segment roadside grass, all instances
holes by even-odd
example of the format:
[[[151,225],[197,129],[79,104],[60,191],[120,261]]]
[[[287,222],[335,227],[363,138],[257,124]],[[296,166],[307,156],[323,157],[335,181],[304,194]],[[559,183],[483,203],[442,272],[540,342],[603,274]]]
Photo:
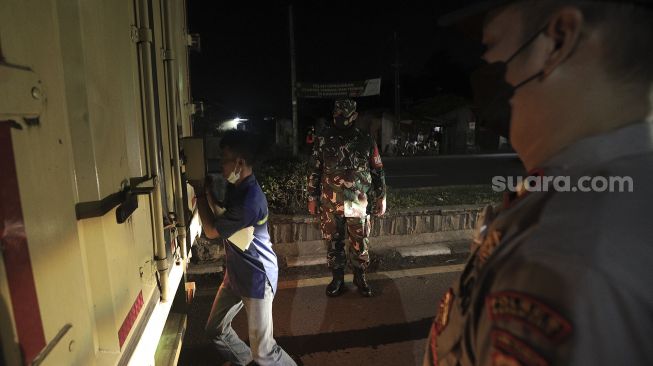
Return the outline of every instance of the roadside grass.
[[[439,206],[459,205],[468,204],[496,204],[502,201],[502,193],[493,191],[489,185],[465,185],[463,186],[448,186],[407,189],[396,189],[388,188],[388,192],[387,205],[389,210],[397,210],[414,208],[418,207]]]

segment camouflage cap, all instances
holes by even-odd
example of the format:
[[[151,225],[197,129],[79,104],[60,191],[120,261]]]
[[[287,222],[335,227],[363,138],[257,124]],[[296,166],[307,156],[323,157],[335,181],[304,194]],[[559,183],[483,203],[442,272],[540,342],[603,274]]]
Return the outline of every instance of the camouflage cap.
[[[343,100],[339,100],[335,101],[334,109],[333,113],[334,115],[339,114],[348,117],[356,111],[356,103],[354,100],[348,99],[341,99]]]

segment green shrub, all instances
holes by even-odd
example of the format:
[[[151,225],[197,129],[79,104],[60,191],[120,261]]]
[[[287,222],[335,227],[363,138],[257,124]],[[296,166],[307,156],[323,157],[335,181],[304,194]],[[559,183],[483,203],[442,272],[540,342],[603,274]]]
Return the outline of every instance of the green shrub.
[[[267,197],[270,212],[278,214],[296,214],[307,213],[307,198],[306,181],[309,170],[309,166],[306,161],[290,158],[281,158],[270,161],[267,161],[258,168],[257,177],[262,189]]]
[[[278,158],[266,162],[257,169],[257,178],[267,198],[270,212],[278,214],[303,214],[307,213],[306,205],[307,201],[306,178],[309,172],[309,165],[307,161],[294,158]],[[452,186],[394,190],[389,186],[388,191],[387,205],[389,211],[428,206],[439,206],[469,204],[495,204],[501,201],[501,193],[493,192],[490,186],[480,185],[473,185],[469,186]]]

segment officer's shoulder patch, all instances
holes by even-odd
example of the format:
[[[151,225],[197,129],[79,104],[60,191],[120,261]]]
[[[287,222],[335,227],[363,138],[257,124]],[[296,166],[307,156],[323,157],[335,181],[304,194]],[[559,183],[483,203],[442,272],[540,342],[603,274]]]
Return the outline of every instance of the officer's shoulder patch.
[[[547,366],[550,364],[536,350],[510,333],[502,330],[494,330],[491,332],[492,344],[492,365],[499,366],[513,366],[517,365],[532,366]]]
[[[438,336],[442,333],[448,324],[450,312],[453,305],[454,298],[454,294],[452,289],[450,288],[443,296],[440,302],[438,309],[437,315],[434,321],[435,329]]]
[[[504,291],[490,294],[486,299],[486,308],[493,323],[504,321],[510,322],[514,321],[536,332],[554,343],[558,343],[568,336],[572,330],[572,324],[558,312],[542,302],[527,294],[513,291]]]
[[[485,265],[488,259],[493,253],[497,247],[501,242],[503,234],[500,230],[492,230],[486,234],[483,240],[480,245],[477,253],[476,254],[475,263],[479,268]]]

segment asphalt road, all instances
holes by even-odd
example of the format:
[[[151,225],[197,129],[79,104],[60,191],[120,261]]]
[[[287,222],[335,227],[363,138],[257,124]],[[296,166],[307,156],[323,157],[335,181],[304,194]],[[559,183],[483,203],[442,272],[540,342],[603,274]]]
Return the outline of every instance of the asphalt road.
[[[454,185],[483,184],[490,185],[493,176],[521,176],[525,174],[525,170],[520,160],[516,154],[487,154],[483,155],[466,155],[399,158],[383,158],[386,174],[386,183],[393,188],[412,188]]]
[[[461,269],[461,265],[450,265],[373,273],[370,282],[377,295],[372,298],[363,298],[356,292],[349,275],[349,291],[337,298],[328,298],[323,294],[328,278],[316,278],[305,280],[281,280],[274,304],[274,331],[277,342],[289,353],[301,357],[303,364],[316,366],[329,365],[420,365],[429,328],[432,322],[439,299],[448,288]],[[208,316],[218,283],[210,283],[198,288],[189,314],[187,331],[178,365],[221,365],[225,362],[212,349],[203,335],[203,326]],[[234,321],[234,329],[243,339],[247,338],[245,313],[243,309]]]

